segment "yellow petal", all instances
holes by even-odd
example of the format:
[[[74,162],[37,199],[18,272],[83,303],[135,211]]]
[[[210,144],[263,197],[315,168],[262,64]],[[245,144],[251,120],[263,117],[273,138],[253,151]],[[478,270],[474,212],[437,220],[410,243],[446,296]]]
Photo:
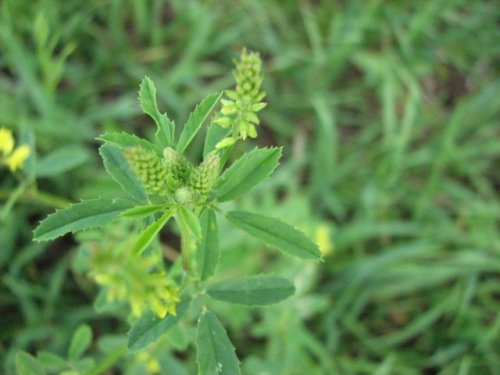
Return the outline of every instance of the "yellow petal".
[[[129,296],[129,302],[132,312],[133,315],[138,317],[142,314],[143,310],[143,302],[142,298],[136,295],[131,295],[133,296]]]
[[[30,148],[26,145],[22,145],[22,146],[17,147],[11,155],[6,158],[6,163],[11,171],[14,171],[18,169],[23,166],[24,163],[29,156],[30,152]]]
[[[5,155],[7,155],[11,153],[14,147],[14,140],[12,134],[12,132],[8,129],[4,128],[0,128],[0,152],[1,152]]]
[[[153,359],[149,361],[147,367],[148,367],[148,371],[152,374],[156,374],[160,372],[161,371],[161,367],[158,361],[154,359]]]
[[[151,309],[155,314],[161,318],[163,318],[167,315],[168,311],[168,307],[166,305],[162,304],[160,300],[153,299],[151,300],[150,301],[150,307]]]
[[[325,256],[329,255],[333,252],[334,248],[333,243],[331,239],[331,234],[329,226],[325,224],[319,224],[316,230],[315,236],[316,242],[321,251]]]

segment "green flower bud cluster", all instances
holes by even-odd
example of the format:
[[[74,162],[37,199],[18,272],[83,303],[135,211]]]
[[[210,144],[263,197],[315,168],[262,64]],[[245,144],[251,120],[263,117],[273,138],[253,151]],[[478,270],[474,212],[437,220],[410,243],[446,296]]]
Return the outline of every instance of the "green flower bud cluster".
[[[215,184],[219,173],[220,159],[218,155],[214,154],[209,155],[198,167],[194,167],[186,158],[178,153],[172,148],[169,147],[164,150],[164,159],[162,159],[153,151],[146,150],[140,147],[132,147],[125,152],[125,156],[134,172],[139,180],[145,187],[148,194],[153,194],[166,196],[171,195],[177,203],[188,206],[197,203],[201,203],[205,202],[209,195]]]
[[[189,187],[181,187],[175,191],[174,198],[176,202],[184,206],[189,206],[194,203],[199,199],[198,195]]]
[[[131,147],[125,151],[124,155],[128,162],[132,170],[145,188],[148,194],[153,194],[164,195],[166,184],[167,171],[165,167],[165,161],[160,158],[154,151],[149,150],[139,147]]]
[[[193,169],[193,167],[185,157],[176,152],[173,148],[167,147],[164,151],[165,165],[167,172],[167,184],[169,188],[173,191],[177,189],[186,185],[188,181],[190,175]]]
[[[91,275],[97,283],[105,287],[108,301],[128,301],[133,315],[139,316],[147,310],[151,310],[162,319],[168,314],[176,315],[176,306],[180,300],[179,291],[164,271],[150,272],[153,267],[158,264],[158,259],[154,256],[147,256],[135,255],[131,253],[134,241],[138,241],[136,235],[126,242],[106,249],[96,249],[91,259],[92,269]]]
[[[218,155],[213,154],[208,156],[198,167],[194,167],[181,155],[171,148],[165,148],[164,153],[168,172],[167,179],[167,183],[169,187],[174,193],[174,199],[179,203],[183,205],[188,205],[198,202],[203,202],[207,199],[210,192],[214,186],[218,176],[220,159]]]
[[[207,197],[210,192],[213,188],[217,180],[219,170],[220,162],[220,157],[216,154],[211,154],[195,169],[192,172],[189,177],[189,186],[202,196]]]
[[[217,148],[223,148],[235,142],[227,140],[237,137],[244,139],[248,137],[253,138],[257,137],[256,127],[260,121],[256,113],[263,109],[267,105],[262,101],[266,94],[261,90],[261,86],[263,79],[261,68],[262,63],[258,53],[248,52],[244,48],[239,62],[235,62],[237,68],[233,73],[236,83],[236,90],[226,90],[225,93],[228,99],[221,99],[222,107],[219,117],[214,122],[225,128],[230,128],[234,130],[233,136],[222,140],[217,146]]]

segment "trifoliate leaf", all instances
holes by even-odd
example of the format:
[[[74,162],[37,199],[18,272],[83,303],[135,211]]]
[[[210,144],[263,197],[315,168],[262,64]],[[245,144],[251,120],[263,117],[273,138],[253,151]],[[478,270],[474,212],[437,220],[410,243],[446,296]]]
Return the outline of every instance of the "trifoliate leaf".
[[[222,202],[234,199],[244,194],[252,189],[268,177],[278,165],[282,150],[281,148],[257,148],[245,154],[228,168],[221,177],[216,187],[216,195],[218,200]]]
[[[128,162],[120,150],[108,144],[106,144],[98,148],[106,170],[111,177],[118,183],[125,192],[138,202],[143,203],[147,202],[147,195],[143,186],[136,177],[129,167]]]
[[[214,313],[205,310],[202,314],[198,322],[197,339],[197,353],[198,375],[240,375],[239,363],[233,346],[224,328]]]
[[[285,253],[304,259],[321,260],[321,253],[317,245],[308,238],[305,234],[291,226],[278,219],[258,214],[241,211],[231,211],[225,216],[229,221],[238,228],[269,245],[275,247]]]
[[[140,85],[139,100],[143,112],[149,115],[155,122],[157,126],[156,138],[157,142],[161,148],[169,147],[173,145],[175,128],[174,130],[174,124],[166,115],[161,113],[158,108],[156,98],[156,88],[153,81],[149,77],[145,77]]]
[[[283,300],[294,294],[295,288],[293,284],[288,280],[281,277],[269,275],[256,275],[247,277],[237,278],[226,280],[213,285],[209,286],[207,292],[212,298],[231,303],[253,306],[274,304]]]
[[[140,234],[138,239],[136,243],[133,248],[132,253],[135,254],[140,254],[149,246],[156,236],[160,231],[166,224],[172,215],[171,211],[167,211],[157,220],[151,224]]]
[[[198,243],[196,251],[196,261],[197,271],[200,278],[203,281],[207,279],[214,274],[219,258],[219,246],[218,231],[216,219],[214,212],[209,209],[205,209],[200,216],[201,235],[201,239]]]
[[[98,227],[108,223],[116,218],[125,210],[133,207],[134,203],[125,200],[117,199],[108,199],[102,198],[98,199],[89,200],[74,204],[65,209],[58,210],[44,219],[34,231],[34,239],[37,241],[45,241],[54,239],[67,233]]]
[[[195,109],[190,115],[179,137],[179,140],[177,144],[177,151],[182,154],[191,142],[219,101],[223,93],[217,93],[209,96],[202,100],[202,101]]]

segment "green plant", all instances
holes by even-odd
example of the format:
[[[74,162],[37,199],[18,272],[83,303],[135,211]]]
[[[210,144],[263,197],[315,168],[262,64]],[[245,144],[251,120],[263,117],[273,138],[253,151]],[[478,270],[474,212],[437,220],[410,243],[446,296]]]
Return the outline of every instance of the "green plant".
[[[92,333],[91,328],[87,325],[81,325],[74,333],[68,349],[66,359],[60,356],[50,352],[44,351],[39,351],[36,358],[26,352],[22,351],[18,352],[16,356],[16,366],[20,374],[44,374],[46,370],[50,372],[58,371],[56,372],[63,375],[77,375],[83,373],[96,373],[95,370],[102,366],[102,362],[96,365],[94,359],[82,356],[92,343]]]
[[[282,150],[276,147],[252,149],[225,168],[238,141],[257,137],[258,112],[266,106],[263,101],[261,62],[258,54],[244,50],[235,70],[236,89],[225,91],[226,99],[221,99],[223,93],[210,94],[194,109],[177,138],[174,123],[157,108],[155,84],[147,77],[140,86],[139,99],[143,111],[153,119],[157,127],[154,143],[125,132],[108,132],[98,138],[104,142],[99,151],[107,171],[128,195],[128,199],[101,198],[83,201],[56,212],[42,221],[34,233],[36,241],[52,240],[67,233],[102,227],[120,219],[127,232],[124,239],[105,236],[87,253],[91,277],[102,286],[106,303],[125,302],[130,306],[133,324],[128,337],[128,350],[136,351],[155,341],[180,321],[191,306],[199,317],[197,327],[197,361],[200,374],[239,374],[239,362],[225,330],[214,313],[207,309],[206,298],[248,306],[263,306],[279,302],[291,296],[296,288],[287,279],[273,275],[254,275],[210,283],[209,279],[214,275],[219,259],[219,244],[218,217],[224,218],[236,228],[289,255],[306,260],[321,260],[320,250],[307,236],[295,228],[271,216],[236,210],[227,210],[227,202],[249,194],[253,188],[269,177],[278,165]],[[181,240],[180,257],[168,271],[165,265],[158,236],[171,219],[175,221]],[[187,148],[215,110],[204,141],[203,159],[197,166],[185,156]],[[223,108],[215,111],[220,100]]]

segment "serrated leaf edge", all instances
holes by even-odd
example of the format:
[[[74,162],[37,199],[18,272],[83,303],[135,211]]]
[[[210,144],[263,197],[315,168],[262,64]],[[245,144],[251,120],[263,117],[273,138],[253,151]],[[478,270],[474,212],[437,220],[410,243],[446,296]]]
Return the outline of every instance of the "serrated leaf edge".
[[[43,242],[50,241],[63,236],[70,233],[74,234],[77,232],[82,232],[88,230],[102,227],[107,224],[98,225],[90,228],[74,231],[69,231],[61,235],[53,237],[46,238],[41,240],[37,238],[35,232],[39,229],[40,225],[51,217],[57,214],[62,211],[66,210],[77,205],[91,201],[97,201],[105,198],[100,197],[98,198],[89,199],[85,200],[81,199],[79,202],[71,204],[68,207],[57,209],[52,213],[46,216],[46,217],[39,221],[37,227],[33,231],[33,240],[37,242]],[[131,203],[135,203],[126,199],[120,198],[113,198],[112,203],[119,201],[126,201]],[[118,219],[121,216],[119,215],[112,220]]]
[[[223,280],[207,286],[207,295],[215,300],[233,305],[243,306],[251,308],[266,308],[271,307],[282,302],[291,297],[296,293],[297,289],[292,281],[284,277],[273,274],[256,274],[258,275],[253,275],[234,278],[233,279],[244,278],[248,278],[262,276],[274,276],[285,280],[290,282],[293,289],[293,291],[291,295],[279,301],[267,304],[247,304],[235,302],[231,302],[219,299],[214,297],[210,295],[209,291],[210,287],[219,284],[223,283],[224,281],[228,281],[232,279],[229,279]]]
[[[262,147],[264,148],[255,147],[255,148],[241,156],[241,158],[235,161],[235,163],[243,157],[249,154],[255,150],[278,150],[279,153],[277,162],[273,169],[268,173],[264,179],[263,179],[257,184],[251,187],[247,192],[248,194],[252,191],[258,186],[268,180],[281,163],[280,162],[281,156],[282,158],[282,153],[283,147]],[[224,178],[225,173],[230,170],[234,163],[226,169],[219,180],[217,184],[218,185],[222,183]],[[237,198],[237,197],[224,200],[219,200],[222,198],[218,197],[217,198],[218,201],[223,202]],[[217,197],[217,185],[214,191]],[[267,158],[260,163],[262,164],[270,158]]]

